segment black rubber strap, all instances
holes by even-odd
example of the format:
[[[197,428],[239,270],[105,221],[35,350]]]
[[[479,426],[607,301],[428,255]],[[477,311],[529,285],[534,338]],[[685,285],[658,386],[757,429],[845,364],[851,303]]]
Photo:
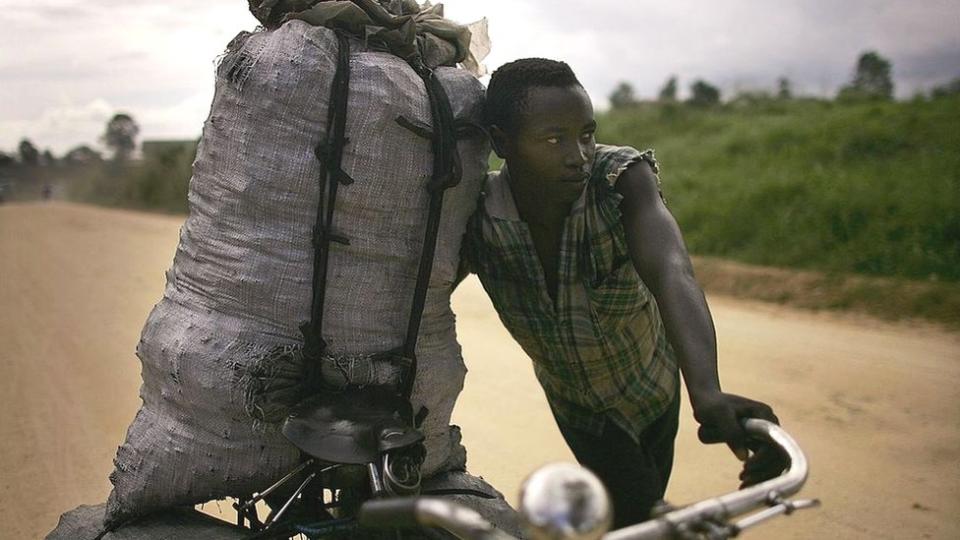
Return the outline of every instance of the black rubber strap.
[[[430,104],[433,123],[431,142],[433,153],[433,173],[427,188],[430,194],[429,211],[409,322],[403,348],[402,355],[410,360],[410,367],[402,382],[400,390],[402,396],[409,402],[417,370],[416,346],[434,259],[441,216],[444,190],[458,184],[462,175],[462,171],[456,146],[456,134],[453,115],[448,97],[434,71],[422,66],[417,70],[424,82]]]
[[[345,137],[350,75],[349,64],[350,49],[348,36],[338,30],[337,35],[339,48],[336,73],[333,80],[328,115],[328,139],[318,145],[314,152],[324,165],[321,171],[321,195],[313,237],[314,253],[314,271],[311,320],[301,328],[305,342],[303,354],[306,359],[313,360],[324,354],[326,344],[322,336],[322,324],[331,241],[348,243],[348,239],[334,233],[334,212],[338,184],[352,184],[352,180],[342,169],[342,152],[349,139]],[[443,191],[459,183],[462,171],[456,147],[457,128],[447,94],[433,71],[421,64],[413,66],[424,82],[430,105],[433,128],[429,134],[433,153],[433,172],[427,188],[430,194],[429,210],[409,321],[401,355],[409,361],[409,367],[401,380],[400,395],[409,403],[417,370],[416,346],[434,259],[442,209]],[[411,122],[398,119],[406,127],[416,127]],[[327,187],[327,195],[323,195],[323,187]]]
[[[301,328],[305,340],[304,355],[309,361],[320,357],[326,349],[326,344],[322,336],[322,324],[331,241],[349,243],[348,239],[334,233],[334,211],[338,184],[352,184],[352,180],[342,169],[342,152],[348,141],[346,137],[346,117],[348,104],[350,72],[349,66],[350,48],[349,37],[337,30],[338,48],[337,67],[332,84],[330,101],[328,107],[328,131],[326,140],[319,143],[315,150],[315,154],[322,164],[320,179],[320,198],[313,236],[314,258],[314,272],[312,296],[311,320]],[[322,192],[327,189],[326,198]]]

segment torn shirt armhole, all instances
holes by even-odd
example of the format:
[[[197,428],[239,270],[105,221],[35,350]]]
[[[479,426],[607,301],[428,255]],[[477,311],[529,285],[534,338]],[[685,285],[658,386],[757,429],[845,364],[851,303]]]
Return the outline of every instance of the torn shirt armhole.
[[[607,180],[611,189],[615,189],[618,180],[625,170],[636,163],[643,161],[649,165],[653,173],[656,180],[656,184],[659,195],[664,204],[666,204],[666,200],[663,193],[662,184],[659,174],[660,170],[659,164],[655,157],[654,149],[647,149],[633,157],[607,175]]]

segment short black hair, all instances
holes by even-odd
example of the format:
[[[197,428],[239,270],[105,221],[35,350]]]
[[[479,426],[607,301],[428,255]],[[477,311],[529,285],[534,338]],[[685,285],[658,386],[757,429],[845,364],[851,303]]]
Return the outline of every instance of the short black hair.
[[[503,65],[492,74],[487,90],[484,108],[484,121],[487,126],[496,125],[504,129],[514,127],[514,118],[523,108],[527,91],[534,87],[557,87],[564,88],[582,85],[566,62],[540,58],[524,58]]]

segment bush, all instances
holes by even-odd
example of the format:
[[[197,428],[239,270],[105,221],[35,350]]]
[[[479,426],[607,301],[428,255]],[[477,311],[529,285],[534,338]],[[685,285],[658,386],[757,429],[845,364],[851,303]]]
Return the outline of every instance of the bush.
[[[891,62],[874,51],[869,51],[862,54],[858,59],[853,79],[850,84],[842,88],[838,95],[838,99],[842,101],[873,100],[889,100],[893,98],[893,85],[891,73],[892,67]]]
[[[78,201],[104,205],[153,210],[174,213],[187,213],[187,193],[196,151],[196,146],[175,145],[148,155],[140,162],[108,162],[96,163],[86,166],[79,177],[71,182],[70,197]]]
[[[904,103],[875,101],[841,104],[812,100],[793,100],[762,104],[704,109],[657,106],[607,114],[599,119],[601,141],[656,149],[663,166],[662,180],[668,204],[681,226],[689,248],[694,254],[719,256],[757,264],[924,279],[960,280],[960,131],[960,96],[929,101]]]
[[[720,100],[720,92],[718,88],[702,80],[696,80],[691,86],[691,96],[688,102],[693,105],[698,106],[708,106],[717,104]]]
[[[620,82],[616,88],[609,97],[610,106],[615,109],[619,109],[636,105],[637,101],[633,87],[628,82]]]

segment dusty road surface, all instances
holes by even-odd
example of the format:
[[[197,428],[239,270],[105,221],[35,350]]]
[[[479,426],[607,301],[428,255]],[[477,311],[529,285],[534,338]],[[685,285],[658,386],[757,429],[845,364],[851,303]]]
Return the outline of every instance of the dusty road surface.
[[[79,504],[102,502],[108,493],[112,458],[138,405],[139,363],[132,353],[149,309],[159,299],[183,219],[55,203],[0,206],[0,457],[0,539],[38,539],[55,526],[59,514]],[[822,498],[823,508],[794,515],[745,535],[749,538],[960,538],[960,335],[922,326],[885,323],[836,315],[813,314],[717,297],[710,299],[719,332],[724,389],[770,402],[809,455],[813,472],[805,494]],[[463,426],[472,471],[481,474],[513,499],[523,476],[544,462],[569,459],[526,359],[503,330],[477,282],[471,279],[455,294],[455,308],[469,374],[454,420]],[[688,409],[684,408],[675,474],[668,497],[674,503],[689,502],[736,487],[737,464],[725,448],[699,445]]]

